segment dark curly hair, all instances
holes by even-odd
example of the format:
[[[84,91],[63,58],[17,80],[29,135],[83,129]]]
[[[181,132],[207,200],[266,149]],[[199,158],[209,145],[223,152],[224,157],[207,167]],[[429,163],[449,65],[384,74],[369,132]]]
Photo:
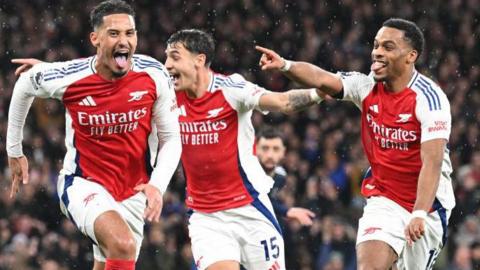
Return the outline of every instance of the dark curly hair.
[[[389,27],[398,29],[404,32],[404,37],[407,42],[411,45],[413,49],[418,52],[417,60],[422,53],[424,49],[425,39],[423,34],[420,28],[413,22],[404,19],[398,18],[390,18],[383,23],[383,27]]]
[[[197,29],[184,29],[177,32],[171,35],[167,42],[170,45],[175,43],[179,43],[183,44],[186,49],[191,52],[198,54],[205,54],[206,58],[206,66],[209,67],[213,60],[215,51],[215,44],[212,35],[204,31]]]
[[[102,2],[95,7],[93,9],[90,14],[90,21],[91,25],[94,30],[101,26],[103,23],[103,17],[113,14],[128,14],[135,18],[135,12],[133,8],[129,4],[124,1],[120,0],[108,0]]]

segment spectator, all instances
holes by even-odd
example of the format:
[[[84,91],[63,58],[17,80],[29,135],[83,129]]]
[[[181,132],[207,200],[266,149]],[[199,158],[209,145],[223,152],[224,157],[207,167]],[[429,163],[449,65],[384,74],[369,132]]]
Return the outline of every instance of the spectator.
[[[454,256],[452,264],[449,266],[449,270],[473,270],[471,263],[471,252],[469,246],[464,245],[460,245],[456,250]]]
[[[471,263],[472,269],[480,269],[480,241],[475,241],[470,245],[471,253]]]

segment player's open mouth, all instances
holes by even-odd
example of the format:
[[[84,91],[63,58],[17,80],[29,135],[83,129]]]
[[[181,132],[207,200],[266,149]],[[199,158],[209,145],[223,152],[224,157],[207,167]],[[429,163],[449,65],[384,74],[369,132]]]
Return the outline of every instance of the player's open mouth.
[[[375,72],[373,73],[378,73],[381,69],[387,66],[387,62],[378,60],[373,60],[372,63],[371,67],[371,71]]]
[[[120,68],[123,69],[127,67],[129,54],[128,52],[114,52],[113,56],[115,60],[115,61]]]
[[[180,75],[178,74],[170,74],[170,78],[171,78],[173,83],[176,84],[178,81],[180,77]]]

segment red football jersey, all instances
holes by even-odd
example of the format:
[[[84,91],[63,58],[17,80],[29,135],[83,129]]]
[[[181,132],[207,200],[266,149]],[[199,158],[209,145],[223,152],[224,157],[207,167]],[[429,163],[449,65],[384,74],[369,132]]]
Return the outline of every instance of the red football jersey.
[[[162,64],[152,58],[141,55],[134,55],[132,69],[122,78],[115,81],[108,81],[99,76],[94,69],[96,57],[56,63],[43,63],[35,66],[24,76],[30,76],[30,94],[37,97],[53,97],[62,101],[66,109],[66,154],[62,174],[78,176],[98,183],[105,187],[118,202],[136,193],[133,189],[136,185],[148,182],[155,163],[158,147],[157,129],[172,125],[172,130],[178,130],[177,115],[175,111],[175,97],[168,73]]]
[[[344,99],[353,101],[362,111],[361,122],[361,136],[366,155],[371,166],[362,184],[362,194],[367,197],[377,195],[384,196],[396,202],[408,210],[412,211],[416,198],[418,178],[422,164],[420,153],[421,143],[433,139],[441,138],[448,140],[451,127],[451,118],[449,101],[439,86],[425,76],[415,71],[407,87],[399,93],[388,92],[382,82],[375,82],[372,77],[359,73],[340,73],[344,88]],[[445,209],[452,209],[455,203],[452,186],[449,176],[452,170],[447,149],[442,167],[442,175],[436,197]]]
[[[274,182],[265,173],[253,152],[254,140],[254,131],[251,121],[252,110],[257,108],[259,98],[266,90],[247,81],[238,74],[227,76],[212,73],[210,85],[204,96],[196,99],[189,98],[185,91],[177,91],[176,95],[180,114],[179,118],[183,149],[181,159],[187,183],[187,192],[186,205],[192,209],[204,212],[212,212],[239,207],[250,203],[261,193],[267,193]]]

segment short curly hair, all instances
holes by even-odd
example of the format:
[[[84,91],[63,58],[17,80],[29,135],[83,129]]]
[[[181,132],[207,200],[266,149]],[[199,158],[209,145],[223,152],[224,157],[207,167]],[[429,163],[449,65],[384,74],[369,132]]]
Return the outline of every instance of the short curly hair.
[[[93,29],[95,30],[103,24],[103,17],[113,14],[128,14],[135,18],[135,12],[133,8],[129,4],[124,1],[120,0],[108,0],[102,2],[93,8],[90,14],[90,22]]]
[[[388,27],[395,28],[404,32],[404,37],[407,42],[411,45],[413,49],[417,51],[418,53],[417,59],[420,57],[424,49],[425,39],[423,34],[420,28],[413,22],[404,19],[398,18],[390,18],[383,23],[383,27]]]

